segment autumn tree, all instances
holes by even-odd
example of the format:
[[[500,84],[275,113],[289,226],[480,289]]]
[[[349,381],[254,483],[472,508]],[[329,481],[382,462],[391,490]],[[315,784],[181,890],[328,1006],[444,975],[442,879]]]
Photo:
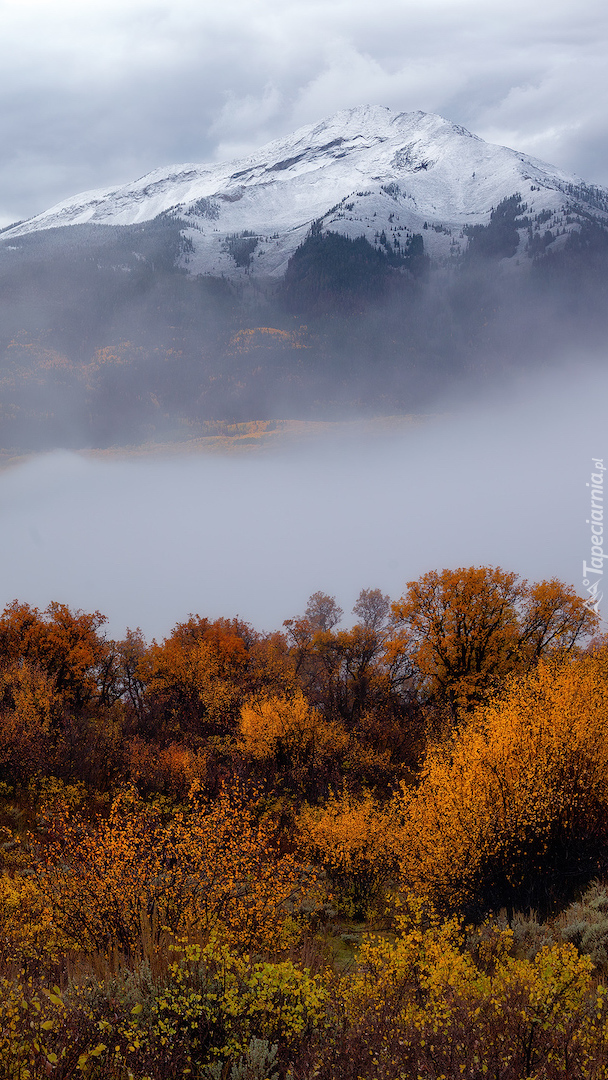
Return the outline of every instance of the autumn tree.
[[[16,600],[5,608],[0,617],[0,664],[4,667],[25,661],[38,667],[45,672],[59,700],[67,707],[78,709],[99,700],[102,695],[104,664],[108,656],[109,644],[99,632],[107,619],[100,612],[88,613],[81,611],[73,612],[65,605],[53,601],[44,612]]]
[[[554,579],[531,586],[514,573],[491,567],[470,567],[455,570],[431,571],[418,580],[409,582],[406,594],[392,606],[393,619],[408,640],[408,649],[417,674],[420,691],[427,700],[447,706],[453,719],[482,700],[485,694],[510,672],[525,670],[551,651],[571,651],[581,636],[594,630],[598,617],[588,609],[572,588]]]
[[[326,872],[333,897],[333,903],[344,913],[358,920],[370,918],[381,909],[384,898],[384,891],[396,868],[399,842],[399,830],[395,812],[399,813],[398,802],[379,802],[368,791],[359,797],[331,794],[320,807],[303,806],[297,824],[300,845]]]
[[[526,587],[520,614],[520,652],[524,667],[530,667],[543,656],[556,650],[567,653],[572,652],[580,638],[593,633],[599,625],[599,618],[585,605],[572,586],[567,586],[556,578]]]
[[[293,695],[272,696],[248,701],[242,709],[239,727],[244,755],[263,765],[264,775],[280,787],[284,784],[300,793],[305,792],[309,797],[318,795],[320,790],[325,794],[330,781],[339,782],[343,760],[349,741],[348,733],[340,722],[323,716],[319,709],[311,706],[301,691],[297,690]]]
[[[116,678],[116,646],[102,635],[101,629],[106,620],[100,613],[72,612],[65,604],[53,603],[44,611],[16,601],[5,608],[0,617],[0,766],[7,780],[23,783],[37,776],[53,773],[64,778],[77,777],[102,786],[109,784],[119,765],[122,722],[121,690]]]
[[[446,910],[457,909],[477,918],[489,909],[534,907],[545,911],[588,879],[607,871],[606,846],[608,839],[608,736],[605,720],[608,704],[608,653],[605,649],[578,657],[547,657],[523,676],[511,677],[505,692],[464,721],[461,729],[429,754],[419,789],[403,794],[402,870],[405,882],[417,892],[430,896]]]
[[[382,772],[384,768],[376,754],[395,754],[400,761],[415,762],[420,750],[420,718],[412,691],[412,665],[405,637],[389,622],[390,599],[378,589],[363,589],[352,610],[358,621],[349,629],[339,629],[337,624],[342,614],[333,597],[316,592],[309,600],[305,615],[285,622],[298,681],[310,703],[327,718],[343,723],[352,736],[349,758],[355,773]]]
[[[57,714],[59,703],[51,680],[40,668],[26,661],[14,661],[0,670],[0,778],[6,781],[25,783],[46,770],[54,763],[53,717]]]
[[[135,669],[136,683],[132,683],[130,692],[138,695],[143,731],[165,742],[185,735],[207,736],[234,732],[244,700],[253,693],[282,692],[291,685],[290,663],[284,639],[280,634],[262,636],[241,620],[218,619],[214,621],[192,615],[187,622],[178,624],[169,637],[159,644],[154,641]]]

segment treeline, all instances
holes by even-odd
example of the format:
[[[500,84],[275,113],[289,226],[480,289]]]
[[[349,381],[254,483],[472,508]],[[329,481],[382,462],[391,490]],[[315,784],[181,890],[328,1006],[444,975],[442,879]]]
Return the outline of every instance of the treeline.
[[[104,791],[118,779],[143,783],[144,790],[186,795],[190,776],[162,778],[162,763],[177,745],[214,794],[224,773],[257,778],[300,797],[317,800],[338,784],[360,789],[368,784],[392,784],[420,766],[430,739],[452,730],[511,675],[529,673],[541,658],[572,651],[597,618],[572,589],[555,580],[532,585],[501,569],[471,568],[424,575],[395,604],[377,589],[363,589],[352,612],[356,620],[351,629],[340,629],[343,612],[332,597],[315,592],[303,615],[286,621],[283,632],[262,635],[244,621],[191,616],[163,641],[147,644],[139,630],[128,632],[124,642],[106,639],[102,613],[73,612],[56,602],[43,612],[15,600],[0,616],[1,699],[0,778],[8,783],[25,783],[31,775],[54,774],[67,782],[82,781]],[[346,753],[350,765],[347,779],[342,760]]]
[[[608,890],[593,881],[608,872],[608,646],[597,634],[599,618],[570,588],[555,580],[531,584],[499,568],[475,567],[425,574],[394,603],[378,589],[361,590],[349,629],[334,597],[315,592],[302,615],[287,621],[282,632],[262,635],[241,620],[191,616],[162,641],[148,644],[138,630],[115,642],[104,635],[102,614],[74,612],[57,602],[44,611],[14,601],[0,616],[0,1057],[4,1077],[163,1080],[177,1076],[229,1080],[401,1080],[405,1077],[595,1078],[608,1076],[608,1003],[600,976],[608,971]]]

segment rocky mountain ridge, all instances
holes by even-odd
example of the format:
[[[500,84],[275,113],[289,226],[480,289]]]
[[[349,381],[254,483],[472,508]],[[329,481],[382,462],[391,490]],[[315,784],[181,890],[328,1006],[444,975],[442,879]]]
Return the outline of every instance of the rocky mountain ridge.
[[[353,238],[363,236],[373,245],[401,251],[416,233],[424,236],[424,251],[436,265],[444,264],[466,251],[472,226],[487,225],[493,209],[517,192],[525,209],[518,256],[528,251],[535,232],[558,249],[572,230],[589,220],[608,225],[608,193],[541,161],[508,148],[490,144],[440,116],[423,112],[397,113],[381,106],[360,106],[337,114],[272,142],[243,159],[227,163],[187,164],[154,170],[131,184],[82,193],[4,231],[0,239],[5,250],[19,249],[20,237],[66,226],[140,226],[144,232],[150,223],[165,218],[179,223],[182,241],[178,263],[190,273],[238,278],[282,278],[293,253],[309,234],[312,225]]]

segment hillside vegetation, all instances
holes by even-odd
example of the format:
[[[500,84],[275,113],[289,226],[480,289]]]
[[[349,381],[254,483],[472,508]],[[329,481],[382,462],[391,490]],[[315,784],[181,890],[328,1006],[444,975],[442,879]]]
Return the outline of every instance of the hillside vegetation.
[[[290,259],[283,279],[227,278],[187,274],[181,264],[184,236],[179,220],[165,217],[144,226],[71,226],[23,236],[16,245],[0,246],[0,448],[16,453],[60,447],[113,447],[202,436],[209,421],[333,420],[351,416],[427,412],[513,373],[558,365],[572,355],[602,354],[607,326],[608,233],[602,219],[581,210],[574,225],[571,216],[531,214],[517,193],[495,208],[488,223],[467,228],[467,247],[439,267],[427,257],[428,230],[406,236],[399,228],[370,237],[349,238],[316,223]]]
[[[137,629],[118,642],[104,636],[102,613],[73,612],[58,602],[43,611],[15,601],[0,615],[0,986],[0,1059],[5,1080],[28,1078],[263,1080],[398,1080],[493,1076],[503,1080],[607,1077],[608,1003],[602,977],[608,972],[608,894],[600,879],[608,873],[608,646],[597,634],[598,617],[570,588],[555,580],[532,584],[496,567],[472,567],[426,574],[393,603],[377,589],[362,589],[348,630],[335,598],[317,592],[280,633],[261,634],[240,620],[190,616],[163,641],[147,643]]]

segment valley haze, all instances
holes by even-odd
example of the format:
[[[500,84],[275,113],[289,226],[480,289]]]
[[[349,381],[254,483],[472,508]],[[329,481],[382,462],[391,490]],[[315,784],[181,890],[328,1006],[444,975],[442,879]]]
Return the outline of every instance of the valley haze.
[[[167,459],[95,460],[58,450],[0,473],[0,508],[4,524],[0,540],[0,554],[5,570],[0,597],[3,605],[15,598],[43,607],[55,599],[86,610],[99,609],[109,617],[108,633],[119,638],[127,626],[140,625],[147,636],[163,637],[191,611],[210,618],[240,616],[259,629],[278,629],[284,619],[303,613],[308,596],[319,588],[334,596],[348,614],[361,588],[380,588],[396,600],[404,592],[406,582],[431,569],[482,564],[499,565],[534,580],[556,576],[580,589],[582,560],[587,554],[587,476],[591,457],[605,454],[605,425],[590,422],[589,386],[601,401],[608,391],[607,373],[580,359],[572,370],[521,381],[502,402],[486,400],[397,434],[323,440],[257,455],[199,455]]]

